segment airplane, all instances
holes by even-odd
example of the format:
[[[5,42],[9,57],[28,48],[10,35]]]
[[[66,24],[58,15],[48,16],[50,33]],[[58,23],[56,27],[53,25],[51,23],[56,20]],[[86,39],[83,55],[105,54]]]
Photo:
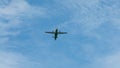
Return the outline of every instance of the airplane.
[[[58,34],[67,34],[67,32],[61,32],[57,30],[59,29],[55,29],[55,31],[49,32],[44,32],[50,34],[54,34],[54,37],[52,37],[56,40],[58,38]]]

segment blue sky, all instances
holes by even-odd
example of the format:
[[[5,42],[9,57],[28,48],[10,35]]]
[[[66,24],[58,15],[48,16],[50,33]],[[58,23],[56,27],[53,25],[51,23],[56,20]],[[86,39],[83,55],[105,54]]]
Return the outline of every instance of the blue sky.
[[[108,1],[102,0],[0,0],[0,68],[120,68],[120,22],[120,1],[118,0],[106,0]],[[52,35],[45,34],[44,32],[47,31],[52,31],[57,28],[61,31],[65,31],[69,33],[66,35],[60,35],[58,39],[55,41],[52,37]]]

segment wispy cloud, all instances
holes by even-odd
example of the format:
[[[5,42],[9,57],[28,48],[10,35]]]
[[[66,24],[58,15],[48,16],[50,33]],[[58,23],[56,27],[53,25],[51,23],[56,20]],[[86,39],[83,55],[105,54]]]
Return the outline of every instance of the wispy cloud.
[[[0,67],[5,68],[22,68],[26,67],[27,68],[31,66],[36,66],[44,68],[61,66],[65,67],[65,63],[67,68],[68,67],[73,64],[74,66],[72,67],[79,67],[79,62],[82,62],[81,59],[89,61],[90,65],[94,68],[96,68],[101,65],[101,68],[115,68],[119,67],[119,57],[119,53],[116,53],[119,48],[119,43],[120,39],[119,34],[119,25],[120,27],[119,21],[120,17],[117,15],[120,15],[120,10],[119,5],[119,1],[115,1],[91,0],[63,0],[64,1],[58,0],[54,0],[56,4],[58,4],[62,5],[61,9],[64,9],[60,13],[68,11],[68,15],[70,15],[70,18],[66,20],[62,23],[58,24],[58,27],[63,28],[66,30],[64,31],[68,30],[69,35],[65,37],[69,38],[66,40],[66,44],[71,45],[66,47],[65,51],[61,52],[55,52],[49,45],[59,45],[50,41],[50,42],[38,39],[42,37],[40,37],[39,29],[33,30],[30,34],[31,38],[27,41],[17,43],[16,41],[15,43],[24,45],[22,43],[29,45],[39,45],[35,47],[36,48],[41,48],[39,49],[34,49],[34,48],[34,46],[24,47],[26,51],[29,51],[35,54],[37,53],[38,54],[36,59],[39,59],[39,63],[31,61],[24,55],[17,53],[12,52],[0,51],[0,58],[1,62]],[[31,19],[38,16],[46,16],[46,10],[45,8],[32,6],[25,0],[10,0],[12,1],[6,0],[0,0],[0,5],[3,7],[0,7],[0,46],[7,44],[8,41],[10,41],[10,36],[15,36],[21,34],[22,30],[21,28],[25,26],[23,25],[30,24],[23,21],[25,19]],[[56,15],[50,9],[49,13],[53,13],[54,16],[50,16],[53,17]],[[81,64],[83,67],[88,65],[86,63],[85,64]],[[51,8],[54,10],[59,7],[56,6],[56,8]],[[57,15],[58,13],[59,14],[58,10],[57,9]],[[35,27],[32,24],[31,27]],[[40,45],[41,45],[44,44],[44,46],[39,46]],[[74,45],[80,45],[78,46],[72,46]],[[73,54],[75,56],[69,56]],[[43,42],[41,44],[40,40]],[[69,55],[68,54],[69,52],[71,54]],[[75,39],[71,39],[71,37],[73,38]],[[59,51],[60,47],[58,50]],[[65,52],[67,53],[62,53]],[[33,55],[32,53],[31,56]],[[34,59],[36,58],[31,58]]]
[[[6,7],[0,8],[0,15],[8,17],[8,18],[18,18],[22,16],[27,16],[27,17],[31,17],[32,16],[33,17],[33,15],[35,16],[35,15],[41,15],[44,14],[44,11],[45,9],[41,7],[40,8],[35,7],[28,4],[25,0],[12,0],[9,2],[9,4],[6,5],[5,4],[4,2],[2,2],[3,4],[1,4],[2,7],[4,5]],[[3,0],[4,1],[4,0]],[[6,0],[5,1],[6,1]]]
[[[22,55],[16,54],[9,52],[4,51],[0,51],[0,67],[3,68],[18,68],[19,63],[22,61],[26,61],[24,57]]]
[[[12,37],[16,36],[22,33],[23,29],[26,25],[31,24],[31,23],[24,22],[23,20],[28,19],[30,19],[36,17],[44,17],[45,13],[46,15],[46,10],[45,8],[32,6],[25,0],[0,0],[0,7],[1,5],[0,10],[0,50],[1,48],[0,55],[0,68],[26,68],[35,67],[36,65],[36,68],[37,68],[37,66],[39,67],[41,66],[39,66],[40,64],[39,63],[32,61],[29,60],[27,56],[26,58],[23,54],[19,53],[10,52],[6,51],[10,48],[7,47],[10,47],[15,46],[10,43],[12,42],[11,37]]]
[[[118,50],[116,53],[112,53],[106,56],[101,57],[97,57],[93,62],[94,63],[90,65],[94,68],[98,67],[96,68],[119,68],[120,67],[119,63],[120,65],[120,58],[119,60],[120,54]]]
[[[4,6],[2,7],[0,7],[0,36],[3,38],[0,38],[1,39],[3,39],[4,36],[5,38],[12,35],[12,36],[15,35],[19,34],[21,32],[20,29],[21,28],[26,24],[30,24],[31,23],[24,22],[23,19],[28,19],[33,18],[37,16],[44,16],[46,11],[47,10],[41,7],[36,7],[32,6],[25,0],[9,0],[11,1],[5,0],[0,0],[0,6]]]
[[[119,14],[120,8],[117,6],[119,6],[118,1],[111,1],[113,2],[109,1],[96,0],[88,1],[90,0],[85,1],[77,0],[73,1],[73,0],[68,1],[67,0],[59,2],[62,3],[67,10],[66,9],[66,12],[69,8],[71,12],[72,10],[72,15],[70,19],[70,20],[65,21],[64,25],[63,23],[60,24],[63,24],[59,26],[62,27],[67,27],[65,28],[73,27],[77,27],[73,29],[75,30],[71,30],[70,28],[70,30],[75,32],[73,33],[78,33],[78,30],[81,30],[80,33],[89,34],[91,34],[92,36],[92,34],[97,37],[100,37],[96,34],[93,34],[97,32],[93,31],[102,27],[101,26],[105,24],[109,24],[114,25],[114,28],[119,28],[119,23],[118,25],[119,19],[120,17],[118,16],[120,13]],[[112,3],[112,5],[108,5],[108,1],[110,3]],[[76,5],[78,6],[73,6]]]
[[[22,68],[20,67],[24,68],[29,67],[33,67],[31,68],[36,67],[37,68],[41,66],[41,64],[30,60],[26,57],[24,55],[12,52],[2,51],[0,51],[0,67],[3,68]]]
[[[60,25],[57,25],[61,28],[65,27],[63,28],[69,31],[68,32],[72,33],[71,34],[80,38],[82,39],[79,39],[79,43],[76,39],[75,41],[76,37],[73,38],[75,39],[73,40],[69,39],[71,40],[68,41],[75,42],[76,45],[76,42],[76,41],[78,42],[77,46],[78,45],[82,47],[80,48],[84,49],[81,51],[85,53],[87,58],[83,58],[86,59],[92,59],[98,60],[100,56],[100,62],[95,62],[93,65],[94,68],[117,68],[119,67],[119,63],[120,62],[116,61],[120,59],[116,56],[119,56],[119,53],[116,54],[116,52],[119,52],[119,44],[120,38],[119,34],[120,34],[119,30],[120,14],[120,9],[119,5],[120,1],[118,0],[111,0],[107,1],[101,0],[94,0],[90,1],[90,0],[85,1],[81,0],[65,0],[63,1],[59,1],[60,3],[64,5],[65,8],[69,11],[71,11],[71,18]],[[93,60],[91,62],[92,64]],[[94,67],[95,65],[97,66],[95,67]],[[80,36],[82,35],[83,37]],[[110,54],[109,56],[107,55]],[[88,55],[89,57],[87,57]],[[96,63],[98,64],[94,64]],[[88,68],[87,66],[86,68]],[[99,66],[101,67],[98,67]]]

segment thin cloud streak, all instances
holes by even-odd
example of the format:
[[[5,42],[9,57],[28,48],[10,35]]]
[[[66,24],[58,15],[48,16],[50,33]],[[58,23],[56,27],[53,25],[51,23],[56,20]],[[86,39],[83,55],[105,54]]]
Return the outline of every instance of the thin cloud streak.
[[[0,55],[0,68],[28,68],[37,66],[35,67],[38,68],[39,68],[41,64],[37,63],[38,62],[30,61],[27,56],[26,58],[25,55],[22,54],[18,52],[19,53],[10,52],[6,52],[10,49],[8,47],[16,46],[17,47],[16,45],[12,45],[10,44],[14,41],[10,40],[12,39],[10,38],[21,34],[23,29],[28,23],[24,22],[23,19],[30,19],[36,17],[42,17],[43,15],[43,18],[46,12],[46,9],[45,8],[32,6],[28,3],[27,2],[26,0],[10,0],[12,1],[4,0],[0,0],[0,6],[3,6],[1,7],[0,8],[0,50],[1,48]],[[15,39],[14,43],[16,41]],[[29,24],[31,24],[30,22]],[[27,28],[26,29],[27,31]]]

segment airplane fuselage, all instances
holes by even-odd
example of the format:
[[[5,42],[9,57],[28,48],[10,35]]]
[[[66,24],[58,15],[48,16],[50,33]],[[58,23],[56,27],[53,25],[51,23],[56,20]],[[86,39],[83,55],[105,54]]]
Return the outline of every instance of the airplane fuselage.
[[[56,29],[55,32],[54,39],[56,40],[58,37],[58,29]]]

